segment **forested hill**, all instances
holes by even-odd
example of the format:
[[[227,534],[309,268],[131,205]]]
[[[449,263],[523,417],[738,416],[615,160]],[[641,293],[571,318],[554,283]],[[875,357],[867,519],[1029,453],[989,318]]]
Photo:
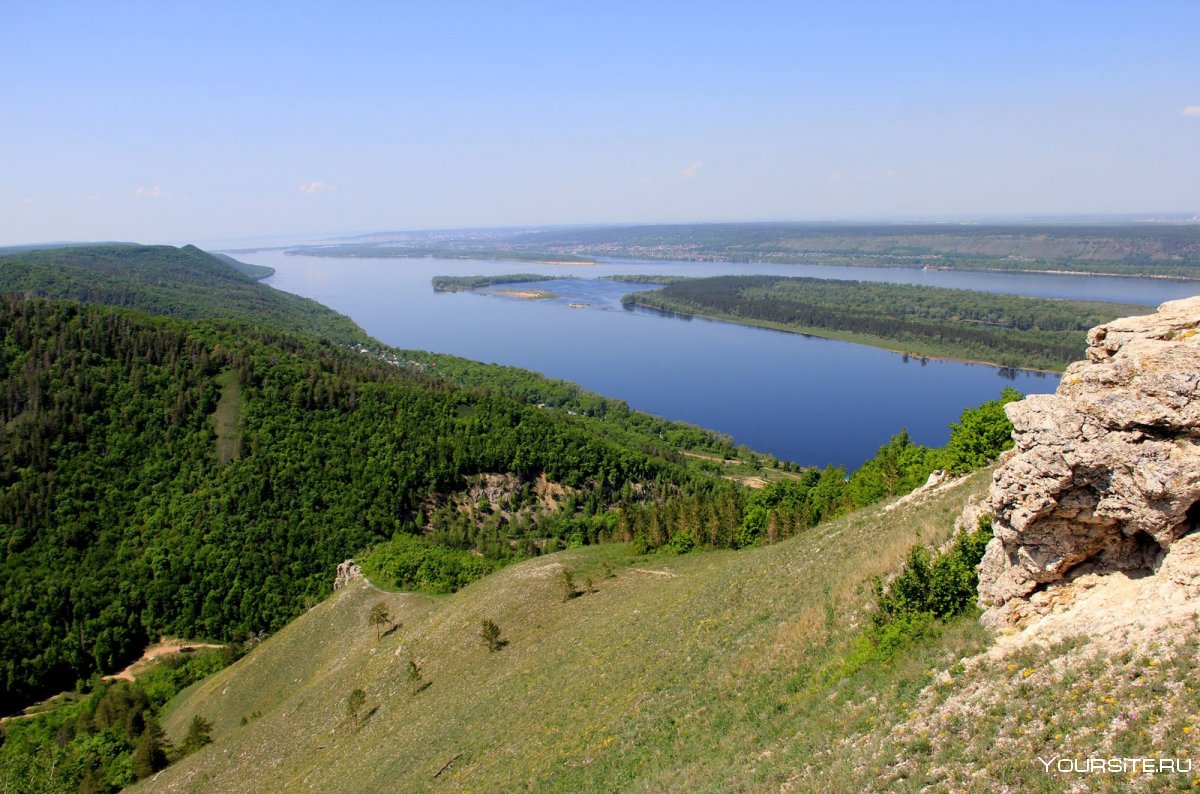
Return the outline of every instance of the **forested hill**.
[[[192,246],[181,248],[114,243],[0,252],[0,294],[10,292],[135,309],[158,315],[211,320],[247,327],[293,333],[366,349],[392,363],[403,362],[461,385],[497,390],[531,405],[541,405],[598,421],[593,428],[658,455],[665,447],[708,452],[727,457],[755,457],[735,449],[729,437],[677,422],[671,422],[630,410],[627,404],[533,372],[420,351],[393,351],[366,335],[350,318],[314,301],[277,290],[256,282],[271,269],[239,262],[223,255],[210,255]],[[690,460],[691,466],[704,466],[698,458]]]
[[[190,245],[185,247],[121,245],[95,245],[32,250],[0,255],[0,293],[18,293],[137,309],[154,314],[188,318],[210,318],[258,325],[275,330],[324,337],[341,344],[366,342],[369,338],[353,321],[311,300],[279,291],[255,281],[268,275],[268,269],[242,264],[241,268]]]
[[[242,274],[250,277],[255,280],[260,280],[274,275],[275,269],[271,267],[246,263],[236,259],[228,254],[220,253],[211,253],[210,255],[222,262],[226,263]]]
[[[70,687],[93,671],[119,670],[159,633],[233,639],[277,628],[328,592],[336,563],[398,533],[416,532],[431,495],[456,491],[473,473],[502,472],[527,483],[539,476],[588,494],[592,510],[622,495],[650,495],[705,479],[675,464],[606,440],[570,416],[529,406],[491,390],[467,389],[316,339],[127,313],[110,308],[11,296],[0,299],[0,550],[0,708],[6,713],[40,695]],[[497,521],[454,537],[458,545],[499,557],[518,551],[508,542],[515,528]]]

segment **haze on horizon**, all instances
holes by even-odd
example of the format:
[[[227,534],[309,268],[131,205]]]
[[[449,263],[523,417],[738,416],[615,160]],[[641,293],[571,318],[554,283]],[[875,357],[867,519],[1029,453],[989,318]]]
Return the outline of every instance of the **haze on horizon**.
[[[49,2],[8,7],[0,62],[0,245],[53,240],[122,240],[175,243],[258,235],[425,228],[741,220],[784,220],[1200,211],[1200,47],[1200,5],[1193,3],[888,3],[610,4],[578,11],[562,4],[346,5],[129,3],[115,9],[84,3]]]

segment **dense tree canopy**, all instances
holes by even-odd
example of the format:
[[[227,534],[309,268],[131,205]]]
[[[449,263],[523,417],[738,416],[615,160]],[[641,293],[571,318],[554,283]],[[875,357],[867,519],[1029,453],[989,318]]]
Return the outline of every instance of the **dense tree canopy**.
[[[4,711],[91,673],[121,667],[158,633],[229,638],[278,627],[307,603],[326,594],[335,563],[399,532],[415,532],[423,500],[430,494],[458,489],[467,474],[500,471],[613,493],[632,483],[684,483],[692,476],[671,462],[608,441],[566,416],[528,406],[493,391],[462,389],[422,373],[318,341],[136,315],[76,304],[7,297],[0,302],[0,537],[4,585],[0,595],[0,666]],[[213,415],[221,398],[217,380],[232,372],[240,384],[240,457],[219,464]]]
[[[1080,357],[1086,347],[1085,330],[1121,316],[1148,312],[1148,306],[1044,299],[953,289],[865,282],[765,276],[722,276],[676,281],[657,291],[632,293],[622,300],[627,305],[755,323],[820,335],[826,334],[919,354],[981,360],[1007,366],[1058,370]]]
[[[154,314],[196,319],[205,318],[239,322],[273,330],[324,337],[341,344],[369,342],[369,337],[351,320],[311,300],[254,283],[271,269],[239,263],[235,266],[229,257],[217,257],[192,246],[91,245],[26,251],[0,255],[0,293],[10,292],[136,309]]]

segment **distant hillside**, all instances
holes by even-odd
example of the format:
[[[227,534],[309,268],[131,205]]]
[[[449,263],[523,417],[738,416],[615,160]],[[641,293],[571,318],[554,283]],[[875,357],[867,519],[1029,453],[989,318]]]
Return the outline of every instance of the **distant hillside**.
[[[1051,270],[1121,274],[1157,274],[1191,278],[1200,277],[1200,224],[1078,225],[863,224],[741,223],[586,228],[545,231],[513,236],[510,243],[522,249],[625,257],[896,266],[930,266],[956,269]]]
[[[193,319],[206,318],[245,322],[282,331],[322,336],[341,344],[368,342],[368,336],[349,319],[314,302],[255,282],[268,274],[254,266],[237,266],[192,246],[81,246],[41,249],[0,256],[0,293],[14,292],[56,299],[66,299],[141,310],[149,313]]]
[[[224,253],[211,253],[210,255],[219,260],[229,265],[243,274],[251,277],[256,280],[260,280],[272,276],[275,272],[274,268],[242,262]]]
[[[476,231],[430,235],[381,235],[383,242],[303,247],[290,252],[316,256],[434,256],[456,258],[500,258],[527,261],[572,261],[600,257],[708,261],[751,262],[1017,271],[1057,271],[1200,279],[1200,223],[984,224],[883,224],[814,222],[810,223],[730,223],[573,227],[531,231]]]

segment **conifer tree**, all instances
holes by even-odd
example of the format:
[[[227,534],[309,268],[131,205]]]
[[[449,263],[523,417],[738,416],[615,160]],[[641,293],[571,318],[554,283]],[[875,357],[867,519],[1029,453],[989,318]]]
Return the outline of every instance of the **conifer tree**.
[[[369,625],[375,626],[377,630],[377,642],[381,637],[384,626],[390,626],[392,618],[389,611],[385,603],[379,602],[371,608],[368,619]]]
[[[360,721],[360,713],[366,702],[366,696],[364,691],[360,688],[356,688],[349,693],[346,704],[347,713],[353,723],[357,727]]]
[[[212,742],[211,734],[212,724],[198,713],[192,719],[189,725],[188,731],[181,746],[181,751],[186,755],[191,753]]]
[[[497,624],[490,620],[483,620],[480,635],[481,639],[488,648],[490,652],[496,652],[503,648],[508,642],[500,637],[500,629]]]

